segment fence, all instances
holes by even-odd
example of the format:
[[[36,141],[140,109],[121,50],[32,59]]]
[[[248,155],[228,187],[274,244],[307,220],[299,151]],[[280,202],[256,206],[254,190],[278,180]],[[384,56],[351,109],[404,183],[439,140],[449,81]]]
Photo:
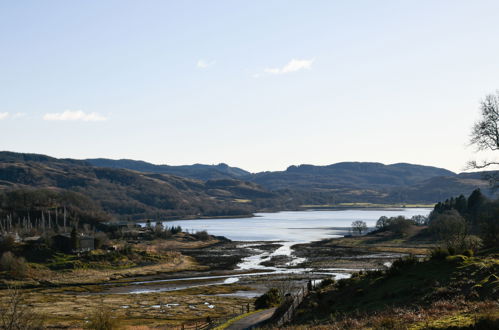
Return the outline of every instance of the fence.
[[[288,322],[290,322],[295,312],[298,307],[313,288],[314,283],[310,281],[308,285],[302,287],[295,295],[290,297],[291,302],[283,314],[275,321],[272,323],[276,326],[279,327],[283,325]]]
[[[171,328],[173,330],[205,330],[212,329],[224,323],[233,318],[254,310],[253,304],[245,304],[247,305],[233,306],[233,313],[224,317],[201,320],[187,323]],[[286,323],[291,321],[295,311],[314,287],[315,283],[311,281],[305,286],[301,287],[296,294],[288,298],[291,302],[285,311],[273,324],[278,327],[282,326]]]

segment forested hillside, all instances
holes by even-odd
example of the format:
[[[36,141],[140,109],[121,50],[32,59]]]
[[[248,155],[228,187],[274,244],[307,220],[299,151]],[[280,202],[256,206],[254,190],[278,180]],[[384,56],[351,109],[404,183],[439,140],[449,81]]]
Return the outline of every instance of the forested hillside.
[[[407,164],[384,165],[377,163],[340,163],[327,166],[314,166],[310,165],[292,166],[282,172],[265,172],[254,174],[224,164],[181,166],[154,165],[146,162],[125,160],[115,161],[103,159],[97,160],[87,160],[59,159],[43,155],[6,152],[0,152],[0,189],[7,191],[23,189],[47,189],[60,192],[70,191],[89,198],[103,212],[120,219],[167,218],[205,216],[237,216],[246,215],[259,211],[294,209],[319,205],[331,207],[351,203],[402,204],[428,204],[460,194],[468,194],[480,187],[485,194],[490,193],[487,187],[488,183],[480,173],[470,173],[456,174],[447,170],[433,167]],[[181,173],[185,176],[161,173],[169,171]],[[97,167],[91,163],[103,165]],[[193,177],[206,178],[201,180]],[[129,167],[133,170],[119,167]]]
[[[391,165],[386,165],[379,163],[357,162],[344,162],[325,166],[303,165],[288,167],[285,171],[271,172],[265,172],[254,174],[250,180],[270,189],[291,189],[310,190],[347,188],[345,187],[364,189],[399,187],[411,185],[431,178],[444,176],[451,177],[456,176],[456,174],[445,169],[427,166],[400,163]]]
[[[83,161],[66,160],[37,155],[2,153],[0,164],[0,188],[9,191],[23,189],[43,188],[58,191],[70,191],[86,196],[92,200],[104,211],[116,217],[138,219],[145,218],[199,216],[233,216],[248,215],[255,211],[260,199],[273,199],[276,195],[252,183],[228,179],[203,181],[156,173],[145,173],[121,169],[95,167]]]
[[[125,159],[115,160],[100,158],[96,159],[86,159],[87,162],[95,166],[104,167],[128,169],[144,172],[167,174],[202,180],[237,178],[241,178],[249,175],[250,173],[239,168],[229,166],[223,163],[216,165],[208,165],[200,164],[177,166],[161,165],[157,165],[141,161]]]

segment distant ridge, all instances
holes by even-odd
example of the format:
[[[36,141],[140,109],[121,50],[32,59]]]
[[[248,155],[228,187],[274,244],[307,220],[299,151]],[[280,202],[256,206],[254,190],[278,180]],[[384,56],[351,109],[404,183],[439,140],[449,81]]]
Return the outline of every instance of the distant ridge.
[[[256,211],[261,200],[274,202],[276,195],[253,183],[232,179],[214,179],[205,181],[168,174],[145,172],[134,170],[96,166],[84,160],[59,159],[43,155],[6,152],[0,152],[0,209],[2,202],[2,191],[44,190],[58,192],[70,191],[90,198],[98,207],[91,211],[99,212],[103,211],[114,217],[122,219],[167,218],[210,216],[236,216],[249,215]]]
[[[200,164],[176,166],[164,165],[157,165],[142,161],[123,159],[117,160],[99,158],[84,160],[94,166],[127,169],[143,172],[167,174],[202,180],[223,179],[236,179],[254,182],[272,190],[287,189],[301,189],[305,190],[353,187],[359,188],[392,187],[412,185],[436,177],[452,177],[458,174],[442,168],[404,163],[399,163],[388,165],[372,162],[343,162],[322,166],[304,164],[296,166],[290,166],[284,171],[252,173],[236,167],[231,167],[223,163],[216,165],[206,165]]]
[[[385,164],[369,162],[343,162],[324,166],[306,165],[290,166],[284,171],[252,173],[226,164],[210,165],[197,164],[180,166],[156,165],[142,161],[131,160],[91,159],[84,160],[60,159],[44,155],[9,152],[0,152],[0,197],[4,191],[20,189],[46,189],[58,191],[69,191],[85,195],[95,202],[102,210],[115,217],[137,219],[161,217],[236,216],[258,212],[300,209],[311,205],[327,207],[355,203],[369,203],[381,205],[430,204],[461,194],[468,195],[476,188],[491,196],[488,182],[481,173],[456,173],[442,168],[405,163]]]
[[[128,169],[143,172],[177,175],[180,176],[202,180],[223,179],[231,178],[236,179],[249,175],[250,173],[242,169],[235,167],[231,167],[223,163],[216,165],[208,165],[200,164],[175,166],[167,165],[157,165],[142,161],[126,159],[115,160],[102,158],[97,158],[95,159],[86,159],[85,161],[95,166],[114,168]]]
[[[432,178],[441,176],[452,177],[458,174],[445,169],[436,167],[402,163],[387,165],[381,163],[367,162],[342,162],[324,166],[307,165],[291,166],[284,171],[272,172],[263,172],[252,175],[250,180],[269,189],[299,189],[303,190],[316,189],[333,189],[349,187],[364,188],[385,188],[412,185]]]

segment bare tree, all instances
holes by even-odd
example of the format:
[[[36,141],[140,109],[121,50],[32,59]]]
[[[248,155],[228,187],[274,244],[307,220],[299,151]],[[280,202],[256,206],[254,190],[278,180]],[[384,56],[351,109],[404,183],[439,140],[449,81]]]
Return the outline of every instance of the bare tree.
[[[495,151],[499,151],[499,91],[496,91],[496,93],[487,95],[481,103],[480,109],[481,111],[481,118],[474,124],[470,139],[470,143],[476,146],[477,151],[482,151],[486,150]],[[474,169],[482,169],[492,165],[499,165],[499,161],[487,161],[485,160],[480,162],[475,161],[471,161],[468,163],[468,167]]]
[[[24,294],[16,287],[7,289],[6,301],[2,301],[0,305],[0,329],[12,330],[31,329],[43,329],[43,318],[34,312],[32,307],[28,306],[26,303]]]

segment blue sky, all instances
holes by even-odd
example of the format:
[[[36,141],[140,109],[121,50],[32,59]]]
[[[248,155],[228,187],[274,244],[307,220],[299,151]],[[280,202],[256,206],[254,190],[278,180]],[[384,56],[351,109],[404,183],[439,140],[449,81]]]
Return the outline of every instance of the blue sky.
[[[140,159],[160,164],[225,163],[252,171],[281,170],[292,164],[328,164],[343,161],[407,162],[438,166],[460,172],[468,160],[482,157],[466,146],[471,127],[479,115],[478,106],[484,96],[499,89],[499,1],[493,1],[178,1],[0,1],[0,149],[75,158],[99,157]]]

